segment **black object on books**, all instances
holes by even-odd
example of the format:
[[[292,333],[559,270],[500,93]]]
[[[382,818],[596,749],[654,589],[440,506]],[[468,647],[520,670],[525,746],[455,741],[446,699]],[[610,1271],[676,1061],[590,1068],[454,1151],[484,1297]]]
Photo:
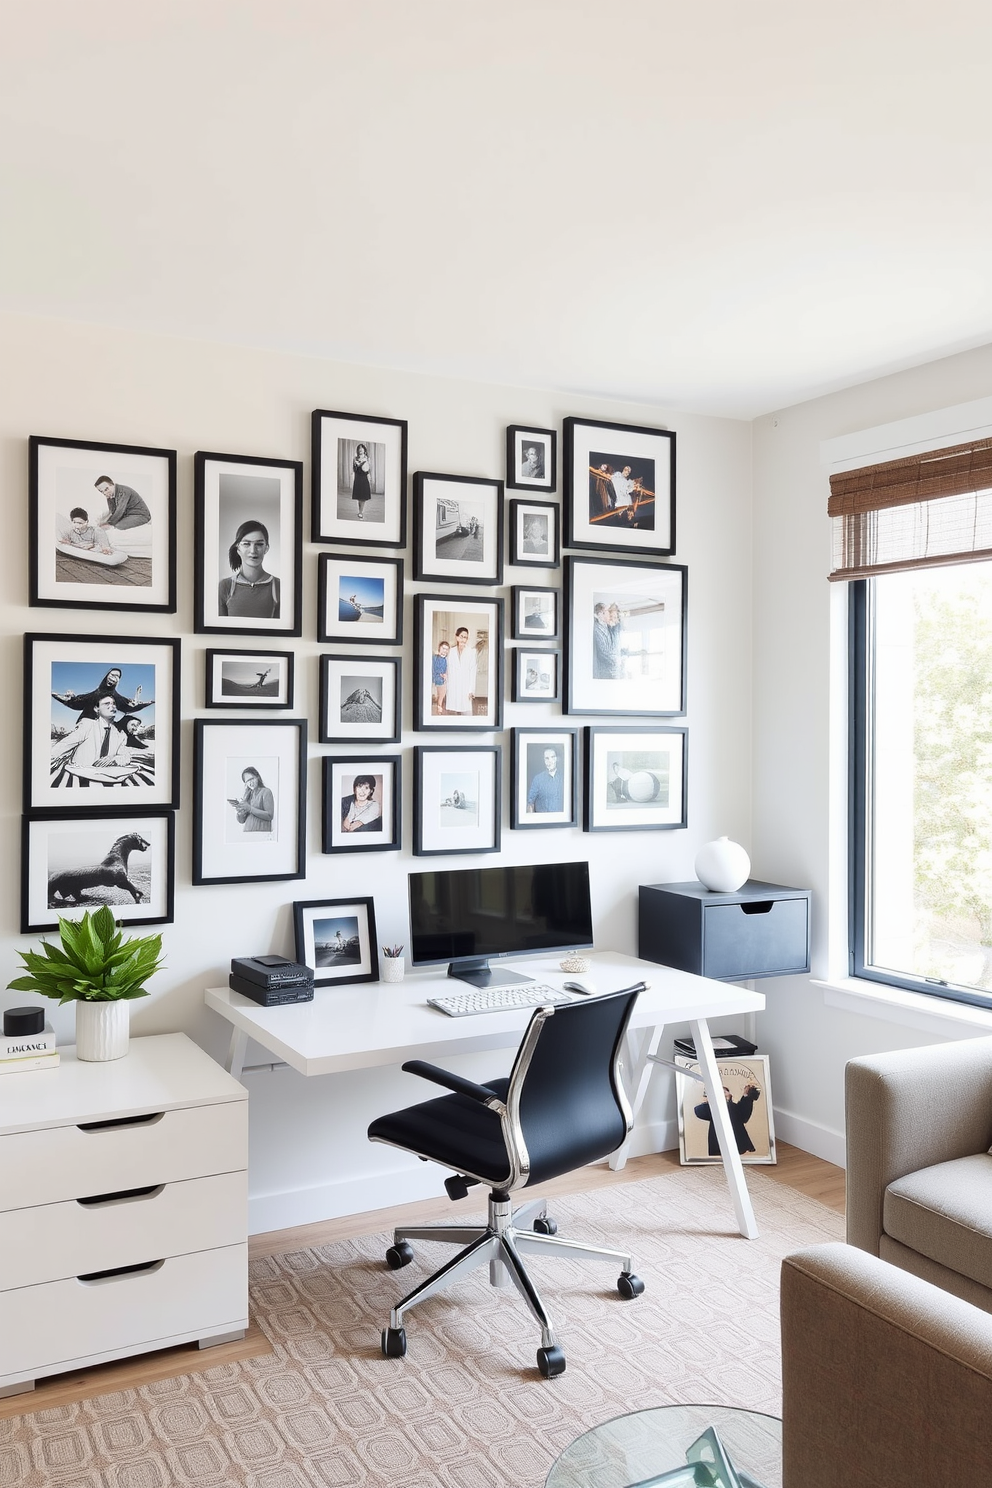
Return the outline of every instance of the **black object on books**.
[[[314,1000],[314,986],[313,973],[309,971],[307,980],[298,979],[294,982],[278,986],[264,986],[259,982],[250,980],[233,972],[229,975],[229,983],[232,989],[246,996],[264,1007],[273,1007]]]
[[[738,1035],[711,1035],[715,1055],[719,1058],[748,1057],[756,1053],[757,1045]],[[685,1055],[694,1060],[697,1058],[694,1041],[688,1036],[674,1038],[674,1048],[677,1054]]]
[[[3,1014],[3,1036],[14,1037],[20,1038],[43,1033],[45,1026],[45,1010],[40,1005],[6,1009]]]

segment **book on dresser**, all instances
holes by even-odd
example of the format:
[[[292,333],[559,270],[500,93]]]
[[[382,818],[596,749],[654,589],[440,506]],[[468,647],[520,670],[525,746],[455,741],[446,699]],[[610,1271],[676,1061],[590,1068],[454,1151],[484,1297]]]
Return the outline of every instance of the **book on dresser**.
[[[12,1058],[0,1057],[0,1075],[18,1073],[53,1068],[57,1067],[60,1062],[60,1055],[58,1050],[53,1049],[43,1053],[22,1055]]]
[[[0,1061],[22,1057],[36,1056],[51,1053],[56,1048],[56,1038],[54,1028],[46,1022],[43,1031],[31,1034],[7,1035],[0,1033]]]

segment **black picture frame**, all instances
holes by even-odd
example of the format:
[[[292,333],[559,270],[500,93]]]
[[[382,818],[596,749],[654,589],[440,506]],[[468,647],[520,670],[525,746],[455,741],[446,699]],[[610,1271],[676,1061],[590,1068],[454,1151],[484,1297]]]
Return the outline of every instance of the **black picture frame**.
[[[318,554],[317,639],[322,643],[400,646],[403,640],[404,559],[389,557],[358,557],[335,552]]]
[[[420,731],[495,731],[502,727],[503,598],[497,597],[442,595],[419,592],[414,598],[415,643],[414,728]],[[448,645],[448,656],[456,648],[459,630],[469,631],[464,651],[476,650],[475,672],[464,672],[457,696],[450,686],[443,702],[458,701],[458,711],[438,711],[433,660],[443,642]],[[480,691],[480,677],[485,674],[486,695]],[[472,696],[471,713],[461,707]]]
[[[295,685],[295,653],[291,651],[251,650],[210,648],[205,651],[204,706],[210,709],[248,709],[252,711],[279,710],[293,708]]]
[[[374,902],[370,896],[293,902],[296,960],[314,970],[314,986],[325,987],[379,981],[379,965],[375,923]],[[340,937],[340,947],[333,946],[335,937]],[[327,936],[328,940],[318,942],[317,935]]]
[[[559,640],[561,628],[561,590],[552,586],[514,585],[511,589],[511,639],[533,642]]]
[[[338,655],[323,654],[319,658],[319,742],[324,743],[340,743],[399,742],[402,728],[402,658],[358,654]]]
[[[37,436],[29,437],[29,605],[41,607],[174,613],[177,607],[177,451],[160,448]]]
[[[687,827],[687,727],[658,726],[622,728],[585,726],[584,821],[585,832],[674,830]]]
[[[324,756],[322,763],[322,852],[326,854],[400,850],[402,845],[402,757],[398,755],[355,755],[351,756]],[[369,822],[362,823],[361,812],[370,802],[379,807],[378,815]],[[362,776],[374,782],[370,790],[361,790]],[[349,818],[357,823],[353,828],[348,827]]]
[[[60,918],[75,919],[106,904],[122,926],[172,923],[174,919],[175,815],[172,811],[138,811],[120,816],[87,809],[68,816],[23,816],[22,821],[21,883],[21,934],[57,929]]]
[[[540,728],[514,728],[511,733],[510,827],[515,830],[548,829],[578,826],[579,772],[578,727],[547,726]],[[553,777],[560,777],[560,804],[557,799]],[[552,767],[547,758],[549,749],[557,755],[557,764]]]
[[[418,471],[413,476],[414,546],[414,579],[432,582],[497,586],[503,582],[503,513],[504,483],[500,480]]]
[[[498,852],[500,847],[501,817],[501,746],[416,745],[414,749],[414,831],[413,854],[417,856]]]
[[[675,553],[676,434],[672,430],[569,417],[563,421],[565,541],[570,548],[606,550],[635,557],[667,557]]]
[[[194,885],[290,880],[305,877],[307,719],[194,719],[194,804],[192,881]],[[249,776],[253,772],[259,784],[253,788]]]
[[[558,648],[547,650],[534,650],[524,647],[515,649],[513,663],[512,701],[516,703],[539,703],[560,701],[562,652]]]
[[[406,497],[408,428],[406,420],[317,409],[311,415],[312,477],[311,541],[316,542],[339,542],[366,547],[378,546],[400,548],[406,547]],[[359,447],[365,448],[368,469],[364,472],[370,496],[360,500],[361,482],[354,462],[359,459]]]
[[[571,714],[663,717],[686,714],[687,605],[688,574],[686,566],[569,555],[564,562],[564,713]],[[616,618],[607,625],[601,609],[616,609]]]
[[[556,570],[560,565],[561,553],[560,508],[557,503],[515,498],[508,502],[509,550],[510,566],[525,566]]]
[[[511,425],[506,428],[506,484],[508,489],[525,490],[536,492],[554,492],[557,485],[557,430],[525,425]]]
[[[303,466],[301,461],[199,451],[194,456],[194,629],[195,633],[299,637],[302,633],[302,546]],[[246,564],[268,576],[246,584]],[[259,531],[266,541],[259,558]]]
[[[64,815],[87,809],[114,816],[179,805],[179,746],[181,643],[178,638],[118,637],[29,633],[24,638],[23,810],[30,815]],[[109,734],[104,745],[103,719],[115,726],[120,739]],[[100,708],[100,693],[113,699],[113,707]]]

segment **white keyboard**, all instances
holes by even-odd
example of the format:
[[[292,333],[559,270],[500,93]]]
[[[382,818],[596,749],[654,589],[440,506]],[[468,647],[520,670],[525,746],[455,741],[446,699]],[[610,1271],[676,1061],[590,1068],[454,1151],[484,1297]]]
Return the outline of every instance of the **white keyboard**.
[[[541,984],[521,984],[480,989],[469,993],[427,998],[428,1004],[449,1016],[456,1017],[491,1012],[536,1007],[551,1004],[570,1003],[581,999],[575,994]]]

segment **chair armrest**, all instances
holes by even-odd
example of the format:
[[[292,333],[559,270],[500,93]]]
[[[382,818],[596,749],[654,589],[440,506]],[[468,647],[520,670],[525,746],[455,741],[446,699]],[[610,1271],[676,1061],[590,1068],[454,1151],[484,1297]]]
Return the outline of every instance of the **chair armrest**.
[[[847,1241],[877,1256],[882,1229],[882,1206],[886,1187],[898,1178],[938,1163],[988,1150],[992,1142],[992,1038],[986,1037],[856,1058],[847,1063],[845,1078],[846,1105]]]
[[[502,1104],[496,1091],[424,1061],[414,1060],[404,1063],[401,1067],[403,1071],[415,1074],[451,1091],[491,1106]]]
[[[984,1479],[982,1433],[992,1411],[992,1317],[980,1309],[853,1247],[833,1242],[785,1257],[782,1268],[781,1313],[783,1381],[783,1488],[921,1488],[954,1488]]]

